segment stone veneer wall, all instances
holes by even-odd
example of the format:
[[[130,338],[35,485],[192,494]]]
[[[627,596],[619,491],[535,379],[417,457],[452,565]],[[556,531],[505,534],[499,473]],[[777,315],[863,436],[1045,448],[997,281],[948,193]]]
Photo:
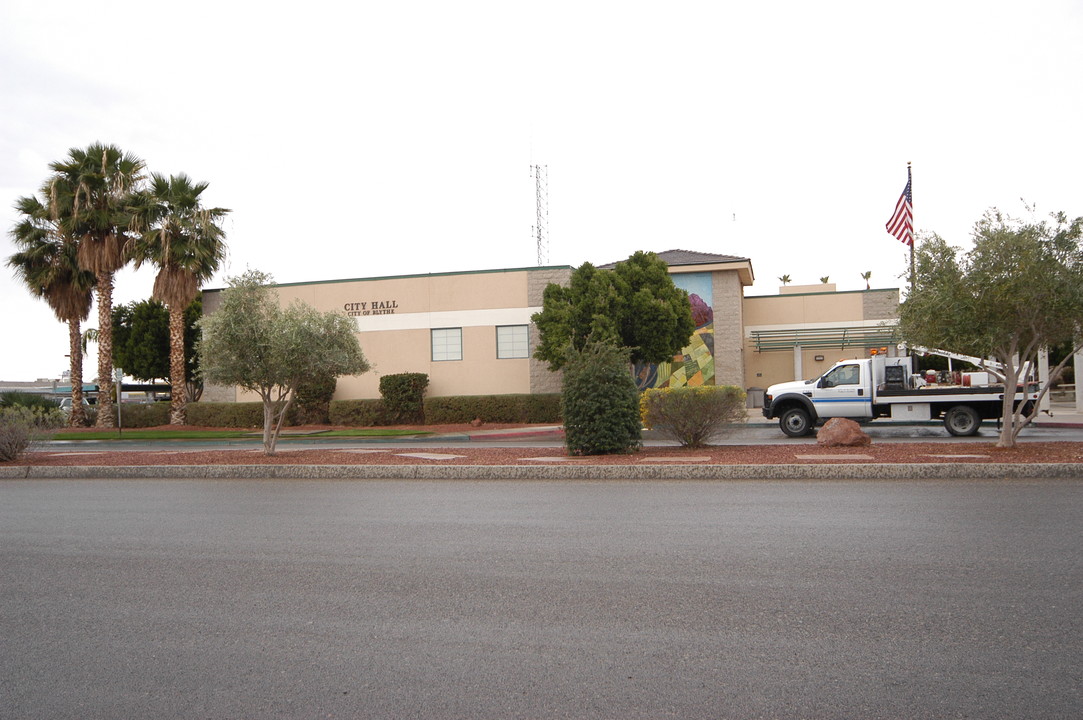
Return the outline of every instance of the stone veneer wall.
[[[544,289],[552,282],[567,287],[572,272],[571,268],[541,268],[528,272],[528,306],[540,308],[543,304]],[[562,376],[560,372],[553,372],[548,369],[548,363],[530,358],[530,393],[536,394],[561,392]],[[535,324],[530,324],[530,351],[537,348],[540,341],[540,334]]]
[[[224,386],[205,383],[200,402],[237,402],[237,388],[232,386]],[[210,315],[218,308],[222,300],[223,291],[203,292],[203,315]]]
[[[729,271],[713,272],[712,284],[713,288],[715,382],[715,384],[744,387],[743,289],[737,272]]]
[[[897,288],[866,291],[862,296],[863,308],[863,320],[897,320],[899,315],[900,294]]]

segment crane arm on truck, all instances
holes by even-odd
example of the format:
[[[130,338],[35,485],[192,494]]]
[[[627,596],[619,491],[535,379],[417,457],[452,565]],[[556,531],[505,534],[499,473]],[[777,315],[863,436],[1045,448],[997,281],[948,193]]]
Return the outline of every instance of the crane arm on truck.
[[[995,376],[1003,383],[1005,377],[1003,364],[995,360],[962,354],[944,350],[919,346],[908,346],[900,343],[900,349],[915,352],[944,357],[972,364]],[[1021,376],[1025,377],[1026,365]]]

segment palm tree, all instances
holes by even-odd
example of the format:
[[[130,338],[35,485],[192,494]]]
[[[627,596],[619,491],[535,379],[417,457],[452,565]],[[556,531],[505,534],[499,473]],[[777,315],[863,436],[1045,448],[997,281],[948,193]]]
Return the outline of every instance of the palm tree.
[[[78,244],[79,265],[95,274],[99,322],[98,384],[99,388],[97,427],[111,427],[115,425],[113,406],[112,319],[112,296],[114,273],[128,263],[129,238],[128,231],[130,220],[126,212],[129,196],[143,180],[144,162],[137,157],[124,152],[115,146],[96,143],[85,149],[71,148],[66,159],[50,164],[55,175],[49,184],[49,195],[56,194],[58,188],[70,188],[72,195],[72,234]]]
[[[88,317],[92,303],[92,291],[96,279],[94,274],[80,267],[77,258],[77,247],[70,233],[69,217],[61,204],[50,209],[35,196],[18,198],[15,207],[23,217],[9,232],[19,251],[10,256],[7,263],[35,296],[43,298],[60,321],[68,324],[72,409],[68,421],[71,426],[82,426],[86,424],[86,415],[83,404],[82,353],[81,323]],[[58,198],[71,197],[66,193],[56,192]]]
[[[829,276],[822,276],[824,277],[820,277],[820,282],[823,284],[828,284],[830,280]]]
[[[872,273],[870,270],[865,272],[861,273],[861,277],[866,281],[866,288],[867,290],[871,289],[870,279]]]
[[[791,281],[790,275],[785,274],[777,279],[785,286],[788,285]]]
[[[208,187],[208,183],[194,183],[186,174],[168,177],[154,173],[148,190],[133,197],[133,216],[140,234],[133,247],[133,255],[137,268],[148,261],[158,267],[152,295],[167,306],[169,311],[170,344],[171,424],[186,425],[186,369],[184,340],[185,328],[185,309],[199,294],[201,284],[209,280],[225,258],[224,232],[218,223],[230,211],[222,208],[202,208],[199,195]]]

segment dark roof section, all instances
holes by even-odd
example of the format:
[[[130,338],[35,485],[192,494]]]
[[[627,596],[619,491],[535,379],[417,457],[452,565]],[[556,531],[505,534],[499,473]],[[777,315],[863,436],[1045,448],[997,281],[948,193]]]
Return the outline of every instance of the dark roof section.
[[[705,264],[714,264],[738,262],[749,262],[748,258],[726,255],[674,249],[656,253],[668,266],[681,266]],[[616,262],[598,266],[599,269],[614,269]]]

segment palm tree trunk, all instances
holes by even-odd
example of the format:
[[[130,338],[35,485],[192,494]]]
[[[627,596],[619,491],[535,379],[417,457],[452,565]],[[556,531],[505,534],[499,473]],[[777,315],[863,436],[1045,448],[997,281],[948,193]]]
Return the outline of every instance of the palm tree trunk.
[[[185,329],[184,308],[177,303],[172,303],[169,307],[170,363],[171,402],[170,413],[170,425],[187,425],[186,414],[187,397],[186,368],[184,352],[184,333]]]
[[[75,319],[68,322],[69,330],[69,352],[70,362],[69,373],[71,385],[71,392],[72,406],[68,424],[72,427],[82,427],[87,425],[86,413],[83,404],[83,386],[82,369],[83,363],[81,325],[79,320]]]
[[[95,427],[112,428],[116,426],[113,393],[114,388],[112,355],[113,351],[112,308],[113,273],[99,272],[97,276],[98,280],[96,290],[98,305],[99,328],[98,343],[98,409]]]

